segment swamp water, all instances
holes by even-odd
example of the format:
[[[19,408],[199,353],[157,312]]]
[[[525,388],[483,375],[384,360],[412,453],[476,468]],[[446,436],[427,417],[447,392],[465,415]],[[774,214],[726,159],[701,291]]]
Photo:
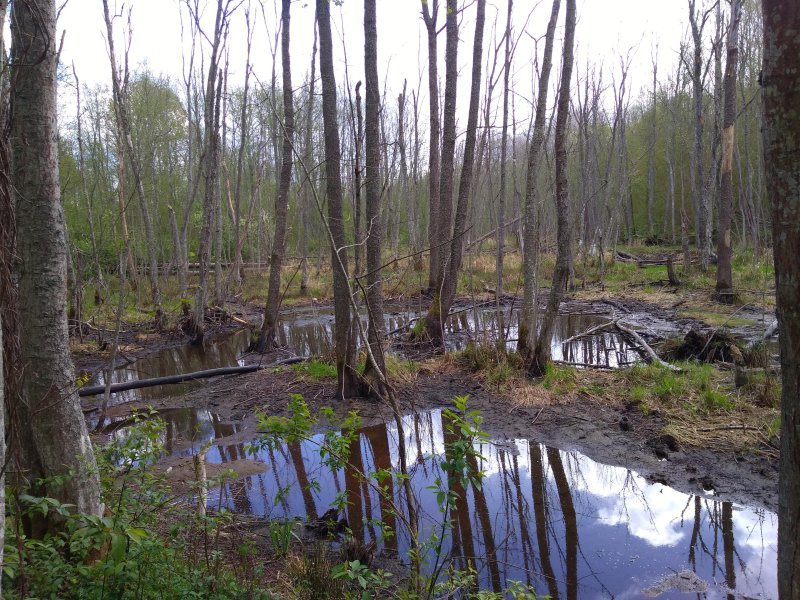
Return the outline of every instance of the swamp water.
[[[777,597],[777,516],[767,510],[718,501],[712,495],[689,495],[658,483],[651,483],[631,469],[597,463],[579,452],[558,450],[526,439],[492,441],[474,446],[482,457],[471,464],[485,473],[481,487],[457,485],[452,529],[442,531],[442,517],[434,489],[437,479],[448,481],[441,464],[454,437],[447,430],[441,409],[404,417],[402,434],[392,423],[363,428],[350,448],[350,461],[360,472],[399,471],[398,438],[403,434],[407,448],[411,487],[418,504],[421,539],[443,539],[442,554],[456,569],[474,565],[481,588],[499,590],[512,580],[528,583],[540,594],[558,598],[680,598],[772,598]],[[383,497],[350,470],[333,470],[323,464],[318,453],[323,435],[250,454],[249,444],[226,442],[225,437],[236,429],[208,411],[199,411],[191,418],[178,412],[166,413],[168,446],[176,442],[174,431],[191,437],[194,449],[213,439],[206,461],[221,464],[244,458],[261,460],[267,470],[209,492],[209,506],[270,519],[316,519],[337,503],[337,496],[347,500],[343,514],[354,533],[377,542],[378,552],[405,562],[410,548],[404,492],[396,482],[385,480],[389,492]],[[396,534],[385,538],[378,523],[387,524]],[[192,454],[182,443],[180,455]]]
[[[222,367],[244,365],[243,355],[250,342],[248,330],[240,330],[230,335],[219,338],[201,347],[186,345],[164,349],[152,355],[115,369],[111,383],[128,382]],[[609,320],[606,316],[594,314],[566,314],[558,316],[552,342],[553,359],[579,366],[621,367],[631,364],[638,359],[638,353],[617,333],[599,331],[564,344],[563,342]],[[471,343],[493,343],[502,337],[510,351],[516,350],[519,311],[507,309],[499,313],[493,306],[460,310],[448,318],[445,329],[445,337],[449,350],[461,350]],[[332,347],[334,318],[331,310],[312,307],[283,315],[278,330],[278,343],[291,355],[303,357],[329,355]],[[116,392],[111,395],[110,405],[151,400],[170,395],[182,394],[203,383],[196,381],[186,383]],[[420,314],[410,312],[395,312],[386,314],[386,332],[405,331]],[[101,385],[106,382],[102,371],[90,381],[88,385]],[[365,326],[367,317],[362,317]],[[398,351],[390,347],[388,351]]]

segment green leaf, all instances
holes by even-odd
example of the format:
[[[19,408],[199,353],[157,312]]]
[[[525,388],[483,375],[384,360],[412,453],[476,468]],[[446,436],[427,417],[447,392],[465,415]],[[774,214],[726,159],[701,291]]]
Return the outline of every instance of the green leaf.
[[[127,539],[126,536],[116,533],[112,533],[111,538],[111,556],[115,562],[121,562],[125,555],[127,543]]]

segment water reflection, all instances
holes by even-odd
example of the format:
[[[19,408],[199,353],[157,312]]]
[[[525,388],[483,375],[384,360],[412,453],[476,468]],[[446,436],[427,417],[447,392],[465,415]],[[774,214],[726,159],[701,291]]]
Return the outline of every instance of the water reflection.
[[[557,318],[552,341],[553,359],[577,366],[587,365],[613,367],[629,365],[638,359],[637,352],[616,333],[600,331],[571,340],[576,336],[608,321],[607,317],[594,314],[562,314]],[[458,311],[450,315],[445,325],[445,340],[449,350],[462,350],[470,343],[484,343],[491,344],[503,339],[509,351],[516,350],[519,327],[519,311],[508,307],[498,311],[493,307],[477,307]],[[319,355],[329,353],[332,347],[334,319],[329,309],[312,309],[283,316],[278,337],[280,343],[299,356]],[[411,321],[420,317],[420,313],[405,311],[385,315],[385,330],[389,332],[404,329]],[[366,328],[366,316],[362,315],[362,320]]]
[[[217,414],[206,409],[186,408],[175,408],[155,411],[152,416],[162,419],[165,425],[159,436],[159,440],[167,454],[189,455],[208,442],[232,436],[240,431],[241,425],[224,420]],[[129,416],[108,419],[102,433],[110,440],[122,442],[131,434],[131,427],[134,423],[134,418]],[[225,445],[225,461],[245,457],[244,449],[237,444]]]
[[[214,341],[203,347],[187,345],[166,349],[115,370],[112,377],[112,383],[126,382],[244,364],[241,358],[249,343],[249,331],[241,330],[231,335]],[[554,359],[571,365],[617,367],[632,364],[639,356],[618,334],[601,331],[574,339],[570,339],[608,321],[601,315],[566,314],[558,316],[552,342],[552,354]],[[446,342],[449,350],[461,350],[471,343],[494,343],[502,338],[509,350],[516,350],[518,331],[518,312],[507,308],[499,312],[494,308],[483,307],[465,310],[451,315],[446,324]],[[313,308],[286,314],[281,318],[277,341],[295,356],[327,355],[331,353],[334,323],[333,313],[328,309]],[[135,401],[147,401],[173,394],[182,394],[202,383],[196,381],[112,393],[110,401],[111,405]],[[385,327],[388,332],[404,329],[420,314],[407,311],[385,314]],[[90,381],[89,385],[101,385],[106,382],[102,371]],[[366,328],[366,316],[362,314],[362,320]]]
[[[135,361],[131,364],[115,369],[112,375],[112,383],[119,383],[192,372],[213,368],[235,366],[244,364],[240,357],[249,344],[249,331],[239,330],[233,334],[213,341],[203,346],[185,345],[164,349],[154,354]],[[155,399],[168,394],[181,394],[201,384],[195,381],[169,385],[122,391],[111,394],[110,405],[119,404],[134,401],[143,401]],[[101,371],[90,381],[89,385],[105,385],[105,374]]]
[[[487,472],[481,488],[454,486],[457,498],[452,515],[452,528],[443,535],[443,553],[449,562],[461,568],[474,564],[481,588],[498,590],[510,579],[526,582],[553,598],[604,597],[644,598],[661,592],[672,598],[677,590],[654,587],[664,576],[691,571],[707,584],[703,597],[718,598],[726,596],[775,597],[777,519],[773,513],[698,496],[690,496],[660,484],[652,484],[628,469],[600,464],[579,453],[562,451],[525,440],[483,444],[478,448],[483,457],[473,465]],[[319,516],[333,505],[339,492],[347,497],[347,520],[358,536],[377,541],[385,551],[405,558],[410,546],[403,488],[393,482],[385,499],[352,471],[332,470],[322,464],[317,453],[321,437],[258,453],[257,458],[269,464],[269,470],[218,490],[216,500],[236,511],[274,518]],[[454,434],[447,433],[440,410],[404,418],[403,426],[412,486],[417,496],[422,540],[442,533],[441,513],[432,489],[438,477],[447,480],[439,465]],[[391,424],[366,428],[352,445],[352,461],[366,473],[398,468],[398,430]],[[213,445],[207,460],[223,462],[242,457],[243,446]],[[396,535],[383,541],[379,520],[394,528]]]

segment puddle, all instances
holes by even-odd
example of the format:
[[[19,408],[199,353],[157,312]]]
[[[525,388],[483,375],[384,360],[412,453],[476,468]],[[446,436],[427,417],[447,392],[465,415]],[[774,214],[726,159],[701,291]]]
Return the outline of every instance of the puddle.
[[[164,349],[152,355],[116,369],[112,377],[112,384],[244,364],[241,357],[249,345],[249,331],[241,330],[233,334],[216,340],[203,347],[187,345]],[[553,359],[577,366],[619,367],[629,365],[638,360],[638,353],[617,333],[599,332],[566,343],[562,342],[608,321],[603,315],[565,314],[557,318],[552,344]],[[470,343],[492,343],[503,337],[509,350],[516,350],[519,312],[507,309],[498,312],[493,306],[465,310],[451,315],[446,324],[446,342],[450,351],[463,349]],[[329,354],[332,347],[334,319],[331,309],[312,308],[286,314],[282,317],[278,331],[278,343],[292,354],[303,357]],[[204,384],[202,380],[123,391],[111,394],[110,405],[153,400],[169,395],[179,395]],[[386,331],[395,331],[406,327],[411,320],[418,317],[418,313],[400,311],[386,314]],[[106,382],[102,371],[90,381],[88,385],[101,385]]]
[[[160,441],[163,445],[165,452],[170,455],[187,456],[192,454],[199,448],[208,442],[231,436],[241,431],[241,425],[224,419],[209,410],[185,407],[159,410],[152,415],[164,421],[165,425],[160,437]],[[101,433],[109,441],[123,441],[129,437],[134,420],[129,416],[107,419],[106,424]]]
[[[563,451],[522,439],[479,445],[483,459],[476,465],[487,473],[480,489],[457,487],[452,529],[443,536],[443,553],[457,567],[475,566],[481,588],[499,590],[509,581],[527,582],[540,594],[554,598],[601,597],[680,597],[682,593],[702,593],[704,598],[777,596],[777,515],[768,511],[714,500],[712,496],[688,495],[658,483],[649,483],[633,470],[601,464],[575,451]],[[317,450],[321,435],[310,440],[258,452],[255,458],[267,464],[267,471],[230,484],[212,493],[212,501],[237,512],[277,519],[319,517],[333,505],[338,493],[348,499],[347,519],[351,528],[368,540],[376,540],[381,552],[406,559],[409,547],[404,497],[401,488],[389,482],[390,496],[400,513],[393,513],[389,503],[351,473],[322,466]],[[409,454],[410,480],[419,505],[421,537],[440,536],[442,519],[433,489],[438,477],[447,480],[439,465],[446,455],[445,443],[454,441],[443,426],[441,410],[404,418],[404,435]],[[366,473],[398,468],[398,430],[391,424],[365,428],[351,448],[351,462]],[[210,463],[230,462],[245,457],[245,445],[212,445],[207,457]],[[397,534],[384,540],[375,522],[381,520],[393,528]]]
[[[230,367],[244,364],[240,357],[249,344],[249,331],[239,330],[233,334],[216,340],[204,347],[189,345],[185,345],[163,349],[158,352],[116,369],[112,376],[112,383],[119,383],[192,372],[220,367]],[[202,384],[202,380],[112,393],[110,399],[110,405],[120,404],[128,402],[153,400],[167,395],[182,394]],[[105,385],[105,375],[100,371],[87,385]]]
[[[639,359],[638,353],[616,333],[600,332],[563,344],[563,341],[609,321],[606,316],[591,314],[561,314],[557,319],[552,342],[552,354],[554,359],[577,365],[587,365],[611,367],[627,366]],[[519,311],[506,308],[499,312],[493,307],[481,307],[460,311],[450,316],[445,325],[445,341],[449,350],[462,350],[471,342],[492,343],[501,338],[506,340],[506,346],[513,351],[517,347]],[[319,355],[329,353],[332,347],[334,317],[329,309],[311,309],[283,316],[278,336],[280,343],[299,356]],[[385,330],[391,332],[407,326],[411,320],[420,317],[421,313],[407,312],[387,313]],[[366,318],[362,318],[366,327]]]

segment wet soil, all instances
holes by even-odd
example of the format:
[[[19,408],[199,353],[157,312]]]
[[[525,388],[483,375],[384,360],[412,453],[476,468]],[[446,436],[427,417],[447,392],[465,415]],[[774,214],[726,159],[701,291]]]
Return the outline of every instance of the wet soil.
[[[680,447],[661,431],[666,423],[659,415],[644,415],[634,407],[603,405],[581,396],[559,399],[558,405],[514,406],[507,397],[491,392],[468,373],[449,363],[445,365],[423,359],[431,353],[423,347],[415,358],[424,362],[412,380],[395,383],[398,398],[405,413],[451,405],[453,396],[470,394],[470,406],[481,411],[486,431],[496,439],[528,438],[562,449],[575,449],[600,462],[632,468],[651,481],[658,481],[689,494],[711,491],[719,498],[775,510],[777,506],[777,461],[768,454],[724,452],[716,449]],[[335,401],[335,380],[312,381],[290,367],[201,382],[184,392],[150,397],[110,407],[108,418],[122,419],[138,408],[152,406],[158,410],[186,408],[207,410],[238,425],[230,435],[250,440],[255,429],[255,409],[278,415],[286,414],[288,393],[301,393],[313,410],[331,404],[343,415],[357,409],[366,424],[382,422],[392,417],[388,406],[368,400]],[[702,321],[678,317],[676,310],[637,300],[610,298],[593,300],[572,300],[562,304],[561,313],[601,315],[621,319],[638,328],[645,339],[655,340],[687,332],[691,328],[708,329]],[[142,337],[123,353],[133,360],[161,350],[185,344],[188,338],[174,330],[165,334]],[[257,323],[261,313],[255,307],[232,303],[228,311],[238,319]],[[82,354],[75,357],[79,371],[92,371],[104,362],[98,355]],[[241,362],[268,364],[287,355],[280,349],[266,355],[241,355]],[[387,306],[387,312],[417,311],[426,303],[422,297]],[[229,318],[213,325],[212,332],[218,336],[228,335],[240,325]],[[456,310],[491,300],[487,298],[458,299]],[[326,307],[310,305],[291,308],[295,314]],[[86,399],[87,410],[96,400]]]

